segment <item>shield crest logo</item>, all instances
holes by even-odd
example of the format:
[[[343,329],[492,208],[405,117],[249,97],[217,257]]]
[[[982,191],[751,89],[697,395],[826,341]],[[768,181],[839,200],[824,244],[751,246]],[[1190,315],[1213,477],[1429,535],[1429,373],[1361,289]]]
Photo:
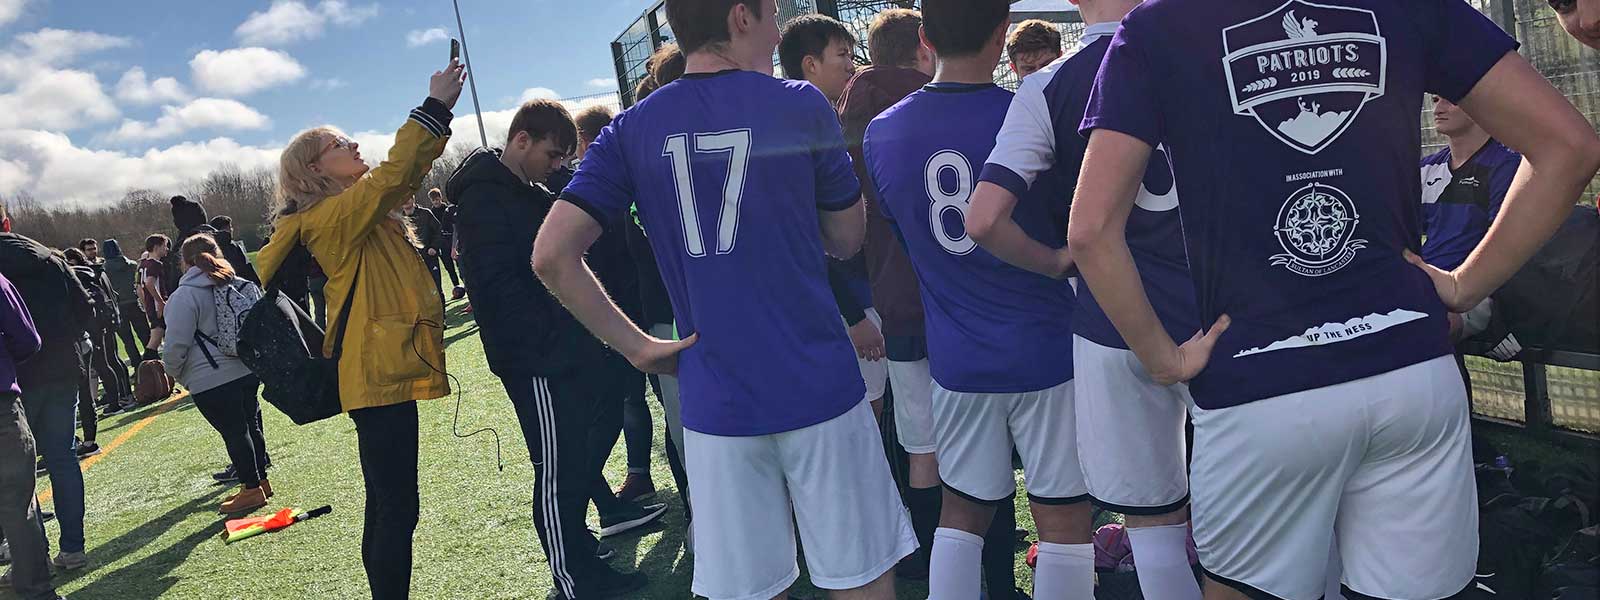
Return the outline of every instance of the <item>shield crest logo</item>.
[[[1235,114],[1254,117],[1262,127],[1286,145],[1312,156],[1334,143],[1355,120],[1366,103],[1384,94],[1387,54],[1374,13],[1364,9],[1317,4],[1301,0],[1290,0],[1276,9],[1251,20],[1226,28],[1223,33],[1225,52],[1224,65]]]

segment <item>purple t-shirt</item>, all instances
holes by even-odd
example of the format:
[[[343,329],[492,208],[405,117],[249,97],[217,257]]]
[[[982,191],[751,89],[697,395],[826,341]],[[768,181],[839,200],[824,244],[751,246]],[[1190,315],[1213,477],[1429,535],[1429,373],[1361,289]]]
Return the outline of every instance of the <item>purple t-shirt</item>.
[[[1098,70],[1118,25],[1114,21],[1087,26],[1079,40],[1078,50],[1025,79],[1017,91],[995,145],[979,179],[1005,188],[1020,199],[1035,185],[1055,184],[1065,191],[1055,201],[1068,202],[1076,185],[1087,142],[1078,131]],[[1149,164],[1134,208],[1129,215],[1125,236],[1151,303],[1169,335],[1185,341],[1198,329],[1193,284],[1189,275],[1173,177],[1164,150],[1157,149]],[[1124,349],[1128,347],[1088,288],[1079,285],[1072,333],[1102,346]]]
[[[684,426],[697,432],[726,436],[760,435],[795,430],[832,419],[858,404],[866,390],[828,282],[817,211],[849,209],[859,202],[860,190],[833,107],[814,86],[744,70],[685,75],[617,117],[599,136],[562,196],[608,225],[625,216],[635,201],[670,297],[680,335],[700,334],[699,342],[680,356]]]
[[[1070,285],[1007,264],[983,249],[966,233],[964,220],[978,169],[990,154],[1013,94],[997,86],[934,83],[914,93],[873,120],[867,130],[864,145],[865,162],[885,215],[892,220],[905,245],[920,284],[925,316],[931,377],[947,390],[972,393],[1019,393],[1048,389],[1072,379],[1072,318],[1074,299]],[[1045,186],[1036,186],[1034,192],[1020,197],[1012,217],[1030,237],[1056,249],[1065,245],[1065,204]]]
[[[1223,313],[1232,316],[1233,326],[1221,337],[1207,369],[1189,384],[1198,405],[1209,410],[1377,375],[1451,353],[1445,309],[1428,278],[1401,255],[1421,246],[1420,183],[1412,165],[1420,144],[1421,101],[1428,92],[1459,101],[1516,43],[1492,22],[1460,0],[1339,0],[1329,3],[1271,0],[1149,0],[1127,16],[1106,54],[1081,129],[1085,135],[1103,127],[1165,147],[1174,168],[1185,237],[1201,322],[1208,325]]]

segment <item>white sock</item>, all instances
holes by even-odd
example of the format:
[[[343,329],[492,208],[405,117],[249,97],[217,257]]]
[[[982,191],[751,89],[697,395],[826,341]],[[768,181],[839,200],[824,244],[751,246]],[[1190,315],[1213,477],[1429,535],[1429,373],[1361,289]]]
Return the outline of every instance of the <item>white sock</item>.
[[[981,559],[984,540],[979,535],[951,528],[937,528],[935,532],[929,572],[929,600],[972,600],[979,597],[981,585]]]
[[[1145,597],[1166,600],[1201,600],[1201,591],[1189,563],[1187,550],[1188,528],[1186,524],[1164,526],[1127,528],[1137,569],[1137,576]]]
[[[1094,548],[1092,544],[1061,544],[1040,542],[1038,546],[1033,597],[1037,600],[1087,600],[1094,598]],[[1154,599],[1158,596],[1146,596]]]

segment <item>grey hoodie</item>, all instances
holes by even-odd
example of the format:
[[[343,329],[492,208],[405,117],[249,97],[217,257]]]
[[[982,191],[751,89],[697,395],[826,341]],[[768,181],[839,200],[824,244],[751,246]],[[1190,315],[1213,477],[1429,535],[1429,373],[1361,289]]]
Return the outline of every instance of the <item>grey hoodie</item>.
[[[237,357],[226,356],[220,349],[208,344],[205,349],[218,364],[213,368],[195,336],[197,330],[214,339],[217,334],[215,305],[213,297],[215,282],[198,268],[192,266],[181,279],[179,287],[167,301],[165,316],[167,325],[166,336],[161,348],[162,360],[168,373],[192,393],[198,394],[253,374]],[[242,279],[235,277],[232,284],[237,285]]]

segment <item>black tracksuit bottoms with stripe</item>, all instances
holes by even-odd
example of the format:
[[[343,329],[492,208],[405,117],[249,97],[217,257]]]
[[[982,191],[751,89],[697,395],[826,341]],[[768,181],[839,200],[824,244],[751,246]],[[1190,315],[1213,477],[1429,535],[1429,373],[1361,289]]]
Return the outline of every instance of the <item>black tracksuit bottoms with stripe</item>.
[[[537,533],[550,566],[554,587],[568,598],[586,598],[596,584],[615,572],[596,556],[597,541],[587,530],[585,518],[597,469],[590,462],[589,445],[599,384],[605,373],[592,364],[555,377],[502,378],[502,383],[516,411],[528,448],[535,474],[532,514]]]

